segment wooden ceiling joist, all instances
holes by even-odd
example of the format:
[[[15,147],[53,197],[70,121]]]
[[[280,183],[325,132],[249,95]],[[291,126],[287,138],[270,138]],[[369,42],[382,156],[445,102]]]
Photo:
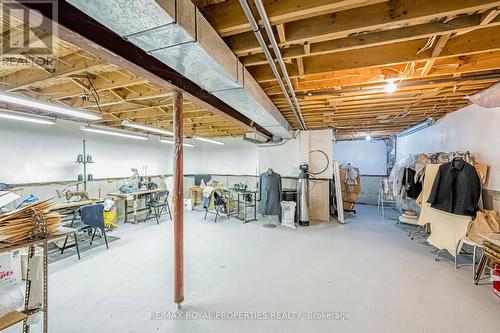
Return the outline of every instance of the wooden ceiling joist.
[[[422,39],[411,41],[361,49],[317,56],[305,57],[304,60],[305,75],[351,69],[380,66],[417,61],[426,61],[435,59],[468,55],[486,52],[500,51],[500,26],[477,30],[451,40],[447,43],[441,52],[438,57],[433,58],[431,49],[418,54],[418,52],[427,44],[427,39]],[[254,77],[258,82],[269,81],[274,81],[275,79],[270,67],[266,65],[250,66],[249,70]],[[290,76],[295,77],[299,76],[296,64],[288,64],[287,69]]]
[[[287,38],[286,45],[302,44],[306,42],[312,43],[341,38],[371,31],[386,30],[422,24],[448,17],[452,17],[463,14],[468,14],[500,6],[500,1],[482,0],[450,1],[421,0],[417,1],[411,0],[401,0],[399,1],[389,1],[338,12],[332,15],[328,14],[290,22],[286,24]],[[258,44],[252,32],[247,32],[242,34],[229,37],[226,41],[233,51],[238,55],[246,54],[254,52],[261,52]]]

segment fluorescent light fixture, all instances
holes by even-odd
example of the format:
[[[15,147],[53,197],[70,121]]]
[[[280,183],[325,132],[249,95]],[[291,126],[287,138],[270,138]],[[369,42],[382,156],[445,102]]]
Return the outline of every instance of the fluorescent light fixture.
[[[174,142],[173,141],[164,139],[160,139],[159,141],[163,143],[172,144],[173,146]],[[183,143],[183,146],[188,147],[194,147],[194,145],[187,143]]]
[[[412,126],[405,129],[397,133],[397,137],[405,137],[422,130],[431,126],[435,124],[436,120],[434,118],[430,117],[425,120],[425,121]]]
[[[223,142],[210,139],[202,137],[196,137],[198,136],[194,137],[192,137],[196,140],[210,143],[220,145],[224,145],[224,143]]]
[[[140,140],[148,140],[148,137],[144,135],[137,134],[130,132],[117,129],[111,129],[107,127],[91,125],[83,125],[79,128],[82,130],[90,132],[102,134],[122,137]]]
[[[92,121],[102,119],[99,115],[81,110],[73,109],[68,107],[62,106],[57,105],[53,103],[41,101],[5,92],[0,92],[0,101],[8,103],[42,110],[73,117]]]
[[[22,114],[17,112],[13,112],[8,110],[4,110],[0,109],[0,118],[14,120],[22,121],[27,122],[48,125],[52,125],[56,124],[55,120],[49,118],[38,116],[26,114]]]
[[[128,120],[124,120],[123,122],[122,120],[122,126],[143,130],[149,132],[166,135],[173,136],[174,134],[173,132],[163,129],[149,126],[135,123]]]
[[[387,93],[394,93],[397,89],[397,85],[395,83],[395,79],[389,79],[387,80],[387,84],[384,88],[384,91]]]
[[[373,138],[369,135],[366,135],[365,138],[366,141],[371,141],[372,139]]]

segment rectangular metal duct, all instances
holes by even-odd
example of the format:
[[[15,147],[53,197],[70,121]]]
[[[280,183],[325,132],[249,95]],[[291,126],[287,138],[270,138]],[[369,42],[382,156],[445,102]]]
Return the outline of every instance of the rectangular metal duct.
[[[139,47],[214,95],[275,135],[284,138],[292,138],[292,128],[266,94],[195,6],[190,0],[136,0],[132,1],[120,0],[66,0],[71,4],[127,40]]]

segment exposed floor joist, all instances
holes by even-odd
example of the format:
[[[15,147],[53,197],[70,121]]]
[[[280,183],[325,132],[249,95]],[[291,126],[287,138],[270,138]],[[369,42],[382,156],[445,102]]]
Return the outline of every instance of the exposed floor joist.
[[[280,1],[263,1],[294,87],[308,128],[337,128],[340,135],[349,138],[368,133],[375,135],[390,135],[431,115],[437,119],[470,103],[465,97],[480,91],[500,81],[500,17],[498,13],[500,1],[478,0],[452,1],[440,0],[360,1],[284,0]],[[206,17],[292,125],[297,128],[298,125],[281,94],[276,80],[253,34],[237,1],[201,1],[194,1]],[[395,93],[387,94],[382,90],[388,79],[394,79],[399,87]],[[253,0],[247,0],[258,20]],[[480,79],[482,74],[489,75],[487,79]]]

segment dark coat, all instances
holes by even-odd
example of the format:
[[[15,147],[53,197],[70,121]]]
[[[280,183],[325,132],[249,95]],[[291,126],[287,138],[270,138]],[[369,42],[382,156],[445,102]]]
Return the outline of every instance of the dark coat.
[[[406,189],[406,194],[408,198],[417,199],[420,194],[422,190],[422,183],[421,181],[415,182],[414,177],[415,179],[416,171],[410,168],[405,168],[405,172],[403,177],[402,184],[406,186],[407,190]]]
[[[259,198],[258,213],[265,215],[280,215],[281,209],[280,203],[282,198],[282,189],[281,178],[280,174],[274,172],[270,174],[266,172],[260,175],[259,184]]]
[[[481,189],[480,178],[474,166],[466,162],[460,158],[456,158],[449,162],[441,165],[435,178],[431,192],[427,202],[431,204],[431,207],[439,210],[458,215],[475,216],[478,209],[478,202],[480,197]]]

